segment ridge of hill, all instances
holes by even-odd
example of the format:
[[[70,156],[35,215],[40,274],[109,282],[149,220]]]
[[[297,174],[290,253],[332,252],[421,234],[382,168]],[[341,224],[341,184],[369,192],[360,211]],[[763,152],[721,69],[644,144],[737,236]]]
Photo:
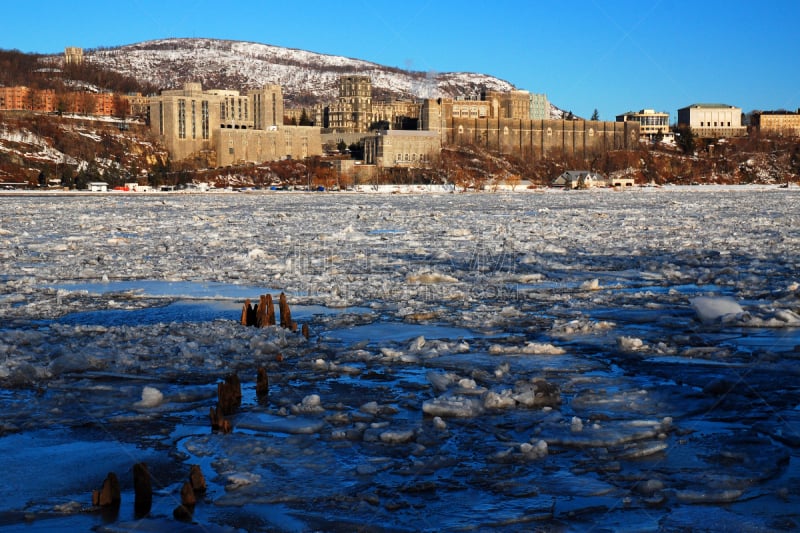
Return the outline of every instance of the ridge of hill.
[[[165,89],[181,87],[186,82],[199,81],[207,88],[245,90],[272,84],[282,85],[287,104],[294,106],[333,101],[337,95],[337,78],[343,75],[367,75],[372,79],[373,99],[428,97],[477,97],[482,90],[499,91],[515,90],[514,84],[487,74],[460,72],[435,73],[404,70],[358,59],[250,42],[201,38],[170,38],[143,42],[116,47],[85,50],[85,60],[107,69]],[[561,111],[554,108],[558,119]]]

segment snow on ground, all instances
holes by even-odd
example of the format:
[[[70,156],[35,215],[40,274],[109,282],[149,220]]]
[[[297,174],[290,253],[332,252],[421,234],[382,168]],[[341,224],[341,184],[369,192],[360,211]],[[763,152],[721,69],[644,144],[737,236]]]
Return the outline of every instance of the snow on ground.
[[[300,194],[6,195],[0,203],[0,374],[4,387],[0,393],[0,451],[38,464],[32,475],[16,467],[0,496],[9,523],[87,529],[104,524],[102,516],[81,512],[108,471],[115,470],[124,482],[119,528],[165,528],[189,465],[200,463],[211,486],[194,513],[199,525],[287,531],[366,527],[422,530],[617,529],[683,529],[739,521],[754,530],[781,530],[798,523],[798,360],[800,356],[800,189],[668,187],[630,191],[475,194]],[[310,339],[277,327],[253,329],[238,324],[243,299],[287,293],[295,320],[310,327]],[[144,459],[160,474],[154,512],[139,525],[132,514],[129,466]],[[232,434],[211,432],[207,413],[216,401],[217,383],[234,371],[243,382],[243,404],[231,418]],[[268,400],[255,398],[255,375],[263,365],[271,380]],[[61,455],[96,455],[97,462],[80,474]],[[48,449],[64,449],[55,463]]]

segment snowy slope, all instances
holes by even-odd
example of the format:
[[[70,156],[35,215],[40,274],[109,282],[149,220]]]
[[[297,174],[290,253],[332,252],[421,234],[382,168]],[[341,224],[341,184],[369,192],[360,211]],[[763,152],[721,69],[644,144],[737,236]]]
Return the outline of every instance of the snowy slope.
[[[515,89],[511,83],[485,74],[457,72],[429,74],[398,69],[356,59],[248,42],[195,38],[173,38],[137,43],[116,48],[85,51],[87,60],[115,71],[148,81],[162,88],[176,88],[189,81],[201,81],[206,88],[228,88],[244,90],[270,84],[282,84],[287,101],[329,101],[336,97],[336,81],[339,76],[351,74],[371,76],[374,94],[402,97],[439,97],[474,96],[484,89],[504,91]]]

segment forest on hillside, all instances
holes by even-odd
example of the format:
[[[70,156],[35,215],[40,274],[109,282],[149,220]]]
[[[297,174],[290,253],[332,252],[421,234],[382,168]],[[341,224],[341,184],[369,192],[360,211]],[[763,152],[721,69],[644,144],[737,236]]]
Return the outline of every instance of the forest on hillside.
[[[156,87],[119,73],[100,67],[89,62],[65,65],[58,59],[48,56],[24,53],[16,50],[0,50],[0,86],[24,86],[35,89],[52,89],[58,94],[79,89],[127,94],[132,93],[151,94],[157,91]]]

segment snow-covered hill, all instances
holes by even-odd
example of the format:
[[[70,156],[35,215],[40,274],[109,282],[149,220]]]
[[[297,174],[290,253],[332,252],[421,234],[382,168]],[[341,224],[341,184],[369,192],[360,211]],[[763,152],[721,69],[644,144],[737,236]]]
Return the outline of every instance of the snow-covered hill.
[[[357,59],[248,42],[195,38],[173,38],[138,43],[110,49],[86,50],[86,60],[143,81],[148,81],[162,88],[176,88],[189,81],[201,81],[206,88],[225,88],[244,90],[270,84],[282,85],[288,105],[306,104],[317,101],[331,102],[337,95],[336,80],[341,75],[367,75],[371,77],[375,97],[465,97],[476,96],[483,90],[509,91],[515,88],[511,83],[485,74],[459,72],[445,73],[430,73],[407,71]]]

